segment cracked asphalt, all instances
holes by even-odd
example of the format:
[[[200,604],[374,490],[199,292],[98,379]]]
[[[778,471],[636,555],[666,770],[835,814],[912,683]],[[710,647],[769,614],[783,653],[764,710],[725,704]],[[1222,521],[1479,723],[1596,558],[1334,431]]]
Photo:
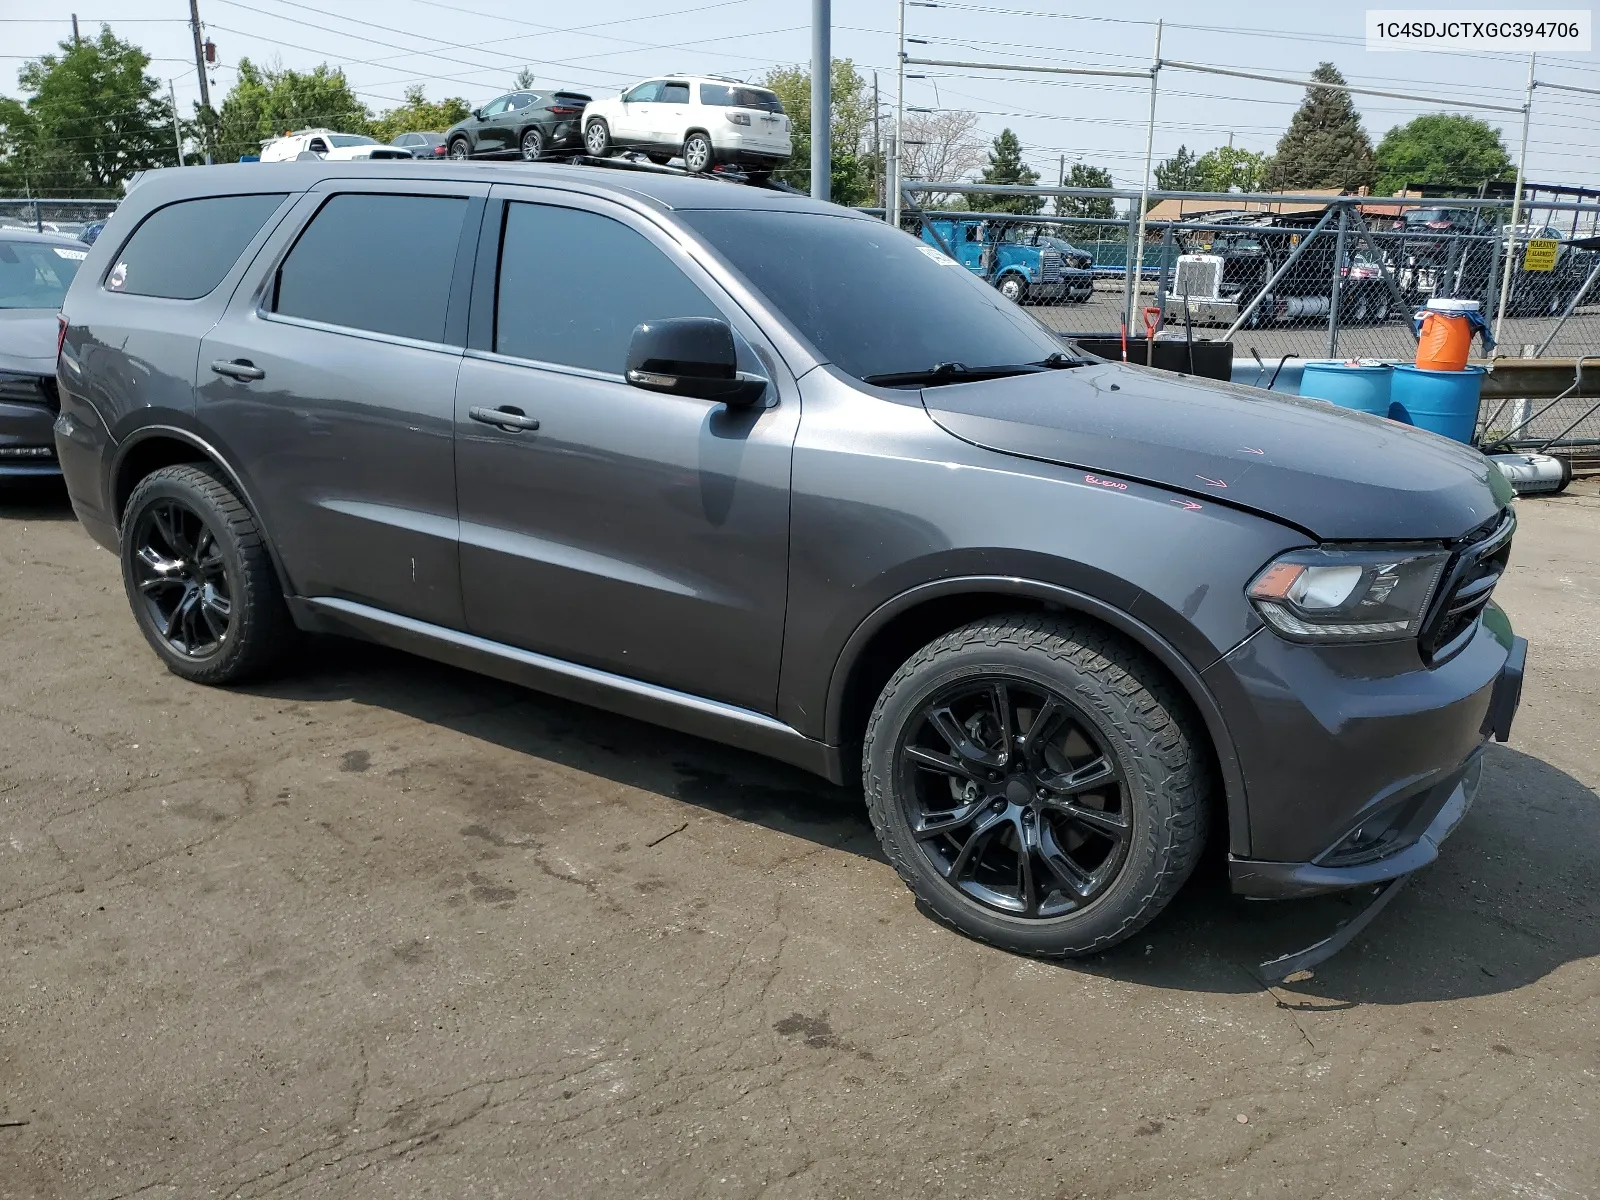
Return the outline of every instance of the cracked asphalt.
[[[1600,822],[1600,488],[1519,504],[1523,527],[1499,598],[1532,646],[1524,705],[1510,745],[1491,749],[1482,798],[1445,851],[1350,948],[1303,983],[1266,990],[1249,966],[1317,939],[1350,910],[1339,900],[1263,906],[1229,898],[1218,870],[1203,871],[1153,927],[1110,955],[1061,967],[1023,960],[967,942],[926,920],[881,857],[856,799],[786,767],[390,652],[334,640],[311,645],[292,674],[248,691],[186,686],[160,668],[128,617],[114,558],[90,544],[55,491],[0,494],[0,1197],[864,1197],[868,1196],[1600,1198]]]

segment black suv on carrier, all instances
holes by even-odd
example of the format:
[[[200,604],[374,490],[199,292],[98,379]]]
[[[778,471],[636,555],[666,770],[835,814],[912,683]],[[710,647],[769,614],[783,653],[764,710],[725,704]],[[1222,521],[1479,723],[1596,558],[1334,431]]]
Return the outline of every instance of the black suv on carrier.
[[[91,536],[118,555],[133,614],[158,657],[185,679],[228,684],[277,666],[298,628],[364,637],[790,761],[837,782],[857,775],[889,859],[933,914],[969,935],[1026,954],[1083,954],[1125,939],[1170,902],[1220,821],[1239,891],[1286,897],[1390,880],[1429,862],[1476,793],[1484,741],[1508,732],[1525,648],[1490,600],[1514,531],[1509,489],[1487,461],[1435,436],[1319,403],[1085,358],[939,252],[869,217],[812,200],[709,180],[576,167],[494,168],[298,163],[150,173],[110,220],[67,295],[56,441],[76,511]]]

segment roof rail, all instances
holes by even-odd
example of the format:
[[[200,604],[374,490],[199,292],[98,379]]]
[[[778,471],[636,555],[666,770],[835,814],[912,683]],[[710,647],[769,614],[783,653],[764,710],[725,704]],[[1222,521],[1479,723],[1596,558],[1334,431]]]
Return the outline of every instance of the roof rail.
[[[741,171],[724,166],[712,172],[700,173],[691,172],[683,168],[653,163],[638,159],[619,157],[598,158],[584,154],[557,157],[552,157],[545,160],[570,165],[597,167],[608,169],[672,175],[687,178],[708,179],[800,195],[807,194],[784,182],[770,177],[758,180]]]
[[[743,86],[756,86],[761,87],[764,85],[752,85],[743,80],[732,77],[716,74],[710,74],[695,72],[674,72],[660,78],[667,78],[671,76],[675,76],[713,80]]]

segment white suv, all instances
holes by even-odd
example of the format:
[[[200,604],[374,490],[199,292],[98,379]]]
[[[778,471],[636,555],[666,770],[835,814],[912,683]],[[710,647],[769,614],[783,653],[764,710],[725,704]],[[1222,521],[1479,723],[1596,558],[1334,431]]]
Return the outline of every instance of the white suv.
[[[264,142],[260,155],[261,162],[292,161],[302,154],[311,153],[328,160],[345,161],[376,159],[413,159],[411,151],[392,146],[385,146],[370,137],[336,132],[323,128],[314,128],[291,133]]]
[[[687,171],[707,172],[719,164],[732,164],[760,176],[785,163],[792,151],[789,121],[775,92],[725,78],[677,75],[646,80],[613,99],[588,102],[583,115],[584,142],[589,154],[600,158],[621,150],[642,150],[653,162],[664,163],[680,155]]]

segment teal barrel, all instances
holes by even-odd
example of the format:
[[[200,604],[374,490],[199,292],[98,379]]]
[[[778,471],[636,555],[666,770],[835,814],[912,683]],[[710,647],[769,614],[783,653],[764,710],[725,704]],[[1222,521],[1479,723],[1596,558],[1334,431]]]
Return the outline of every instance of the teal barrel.
[[[1470,366],[1458,371],[1429,370],[1407,365],[1393,367],[1393,382],[1391,390],[1391,418],[1437,433],[1462,443],[1471,443],[1475,433],[1484,368]]]
[[[1381,416],[1390,416],[1392,367],[1388,364],[1348,364],[1341,362],[1307,362],[1304,367],[1299,390],[1301,396],[1321,399],[1339,406]]]

